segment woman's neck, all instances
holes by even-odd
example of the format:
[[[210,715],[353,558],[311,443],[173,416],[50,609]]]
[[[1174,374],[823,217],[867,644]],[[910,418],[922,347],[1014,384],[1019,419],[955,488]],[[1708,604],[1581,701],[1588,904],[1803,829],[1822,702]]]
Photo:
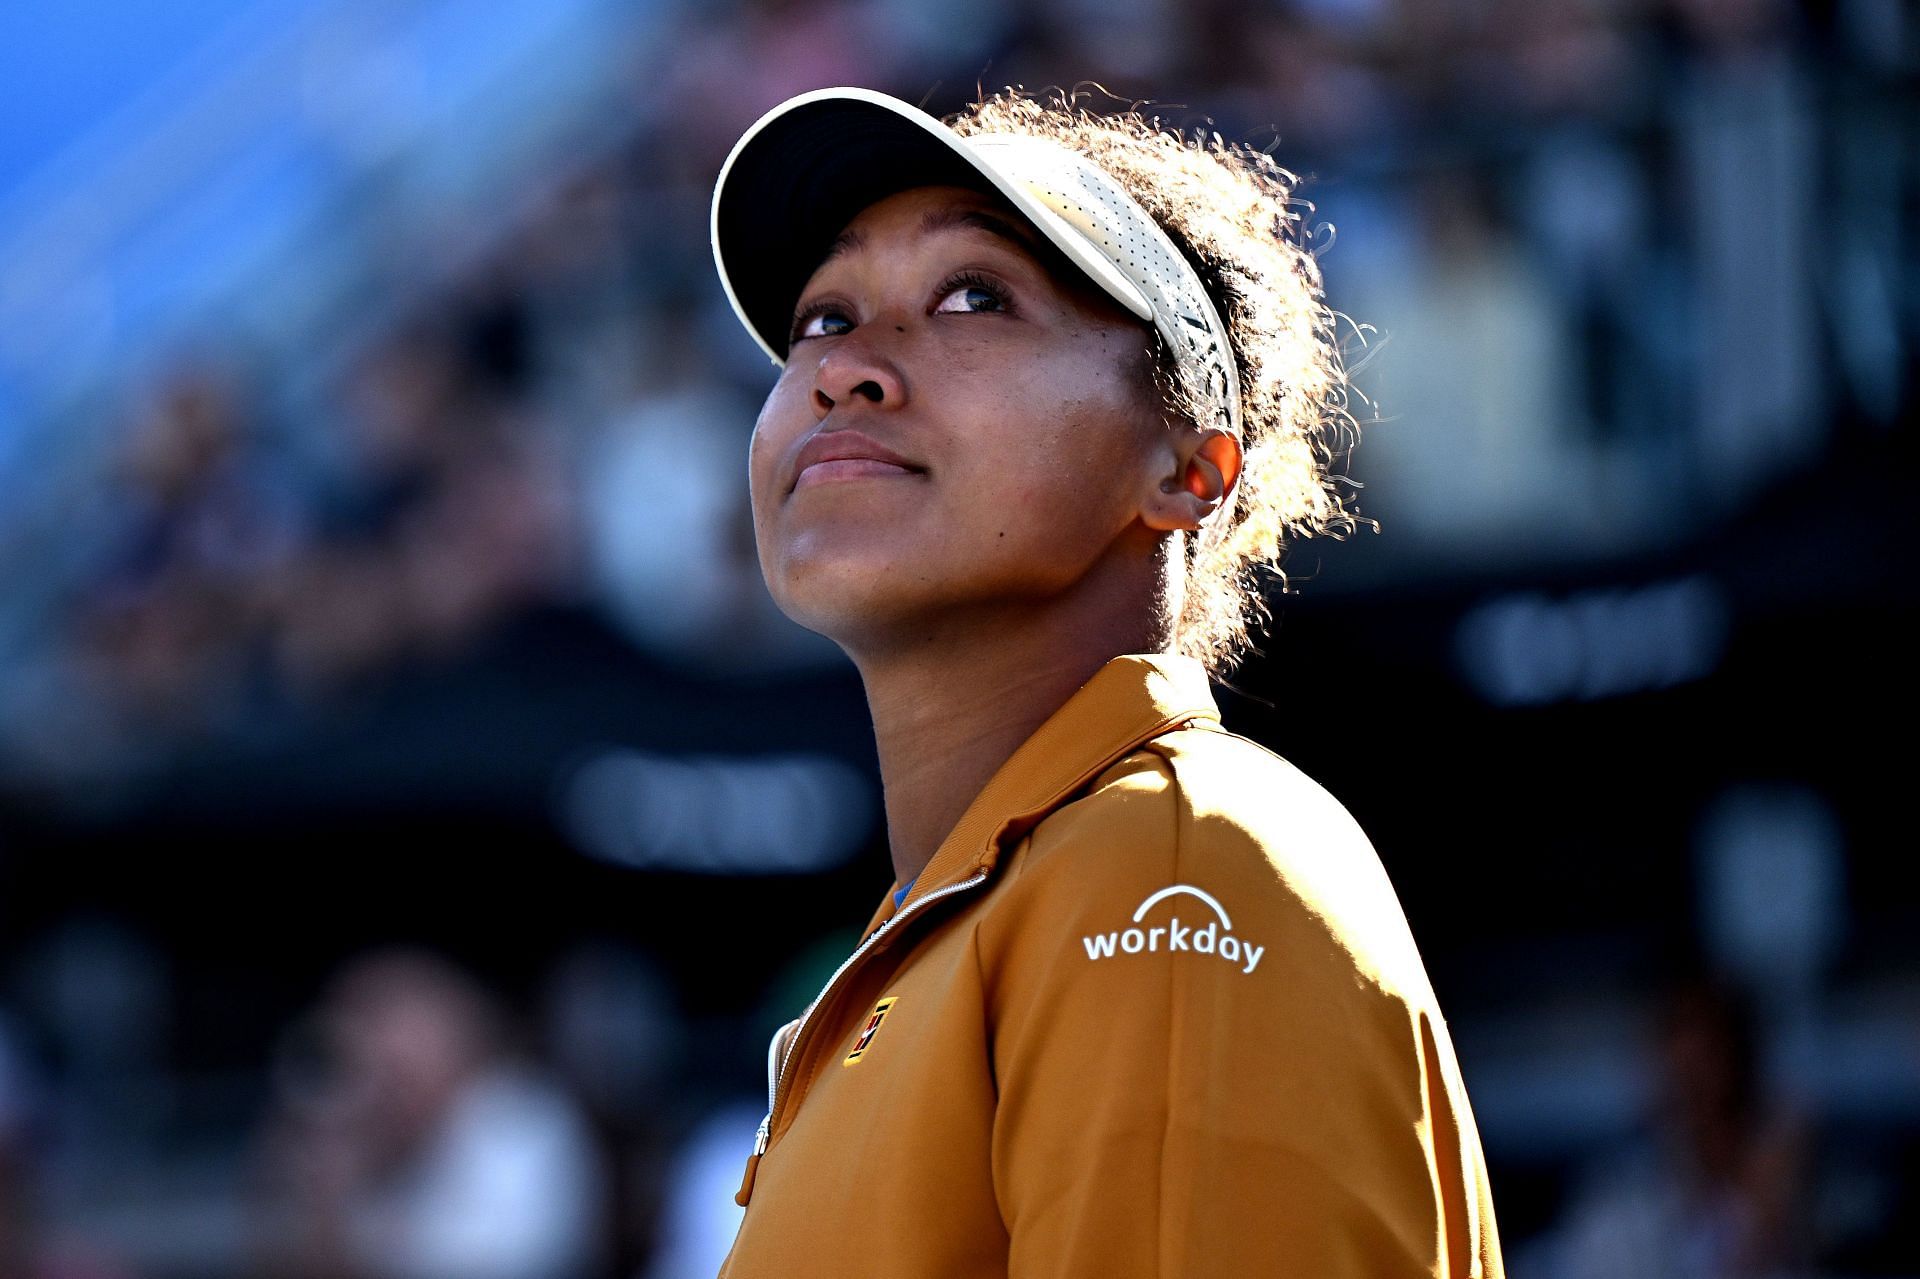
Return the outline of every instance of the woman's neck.
[[[998,768],[1065,702],[1115,655],[1166,650],[1171,626],[1134,592],[1093,591],[1074,599],[1004,611],[997,616],[950,620],[932,634],[920,627],[913,641],[854,654],[866,688],[876,738],[892,860],[900,885],[915,879]]]

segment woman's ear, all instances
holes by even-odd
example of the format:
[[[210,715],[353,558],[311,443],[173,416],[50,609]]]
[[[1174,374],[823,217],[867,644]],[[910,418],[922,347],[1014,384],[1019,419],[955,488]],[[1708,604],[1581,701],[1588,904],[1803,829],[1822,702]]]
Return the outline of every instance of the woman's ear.
[[[1175,449],[1173,472],[1158,475],[1156,487],[1145,496],[1141,516],[1146,525],[1159,531],[1196,530],[1222,506],[1239,478],[1244,454],[1237,439],[1226,432],[1214,429],[1184,437]]]

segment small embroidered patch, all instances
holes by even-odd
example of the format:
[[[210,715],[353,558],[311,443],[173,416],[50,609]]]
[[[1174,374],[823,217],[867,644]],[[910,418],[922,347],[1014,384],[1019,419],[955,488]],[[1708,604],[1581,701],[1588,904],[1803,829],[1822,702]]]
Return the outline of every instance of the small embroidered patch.
[[[858,1061],[869,1046],[882,1022],[891,1008],[897,1001],[897,997],[889,997],[881,1000],[875,1005],[865,1026],[852,1049],[843,1061],[843,1065],[851,1065]]]

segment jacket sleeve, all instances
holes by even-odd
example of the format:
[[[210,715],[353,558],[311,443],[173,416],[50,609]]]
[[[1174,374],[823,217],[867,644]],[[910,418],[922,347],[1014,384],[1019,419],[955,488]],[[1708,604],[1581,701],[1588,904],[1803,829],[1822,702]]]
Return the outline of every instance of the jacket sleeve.
[[[1012,1278],[1282,1275],[1328,1279],[1500,1275],[1478,1141],[1443,1023],[1431,1004],[1405,922],[1371,848],[1344,814],[1302,822],[1298,848],[1273,848],[1226,815],[1193,811],[1163,760],[1057,812],[1033,832],[1025,857],[978,941],[989,1000],[997,1097],[992,1172],[1009,1237]]]

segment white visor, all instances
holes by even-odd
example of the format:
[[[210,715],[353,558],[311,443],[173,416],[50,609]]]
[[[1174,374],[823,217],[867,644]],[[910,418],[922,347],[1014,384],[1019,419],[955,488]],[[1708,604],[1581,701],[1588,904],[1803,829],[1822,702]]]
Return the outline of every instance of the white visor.
[[[894,193],[923,185],[961,185],[1000,194],[1081,273],[1142,321],[1150,321],[1174,355],[1182,382],[1202,411],[1200,423],[1241,437],[1240,380],[1225,326],[1197,273],[1163,229],[1116,179],[1093,161],[1051,140],[1022,135],[984,134],[963,138],[926,113],[897,98],[860,87],[835,87],[799,94],[767,112],[737,140],[720,172],[713,196],[710,233],[719,277],[737,316],[776,365],[785,365],[793,306],[834,239],[862,209]]]

